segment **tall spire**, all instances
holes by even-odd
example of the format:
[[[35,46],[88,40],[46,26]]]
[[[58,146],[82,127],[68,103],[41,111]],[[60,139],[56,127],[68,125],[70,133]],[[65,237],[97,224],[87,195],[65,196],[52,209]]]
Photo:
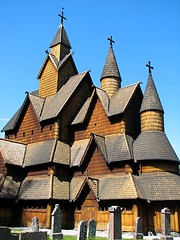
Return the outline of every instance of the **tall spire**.
[[[141,106],[140,112],[141,120],[141,132],[148,131],[156,130],[157,131],[164,131],[164,116],[163,118],[164,111],[157,91],[156,88],[155,84],[153,80],[151,70],[154,68],[150,65],[150,61],[149,63],[145,65],[149,68],[148,80],[147,83],[143,99]]]
[[[150,60],[148,65],[147,63],[146,65],[149,69],[148,79],[144,95],[141,107],[140,112],[151,110],[157,110],[163,112],[164,112],[159,96],[153,79],[152,76],[151,70],[154,67],[150,66]]]
[[[51,53],[57,57],[58,61],[62,60],[62,59],[66,54],[70,53],[71,45],[66,32],[63,23],[63,21],[67,19],[64,17],[64,13],[62,10],[62,13],[58,15],[61,19],[61,22],[59,27],[54,37],[52,42],[51,43],[50,47],[51,49]]]
[[[110,97],[114,95],[120,87],[121,85],[121,78],[120,74],[116,60],[113,49],[113,45],[112,44],[116,42],[112,40],[112,35],[111,37],[107,39],[110,41],[110,45],[108,53],[104,67],[102,73],[100,81],[101,81],[101,85],[102,89],[106,91],[106,92],[109,96]]]

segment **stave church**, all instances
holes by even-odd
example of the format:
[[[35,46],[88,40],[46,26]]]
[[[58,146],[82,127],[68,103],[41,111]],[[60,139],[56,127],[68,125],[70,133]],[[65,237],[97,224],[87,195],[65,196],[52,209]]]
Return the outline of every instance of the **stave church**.
[[[76,228],[81,220],[96,219],[98,230],[106,230],[109,219],[108,207],[115,205],[123,207],[122,218],[122,231],[134,231],[136,218],[142,217],[144,232],[150,231],[161,232],[161,209],[167,206],[171,212],[171,231],[180,231],[180,187],[179,160],[164,131],[164,111],[155,84],[152,74],[152,67],[149,62],[146,66],[148,71],[146,87],[144,95],[139,82],[123,87],[121,85],[122,79],[113,48],[113,42],[112,37],[109,38],[110,44],[99,81],[101,86],[100,88],[94,85],[89,71],[79,73],[75,64],[71,50],[71,45],[64,24],[65,18],[62,11],[61,22],[47,52],[37,77],[39,81],[39,88],[32,92],[26,92],[25,98],[22,104],[2,130],[4,137],[0,139],[0,225],[13,226],[31,226],[32,218],[37,215],[41,228],[51,228],[51,214],[54,208],[55,204],[59,204],[62,211],[62,227],[66,229]]]

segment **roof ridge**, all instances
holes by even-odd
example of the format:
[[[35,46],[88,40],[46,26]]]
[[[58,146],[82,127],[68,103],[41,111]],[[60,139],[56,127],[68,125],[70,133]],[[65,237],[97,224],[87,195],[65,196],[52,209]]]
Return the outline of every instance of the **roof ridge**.
[[[136,185],[133,178],[131,173],[129,171],[128,175],[130,180],[132,184],[133,190],[136,198],[140,197],[139,196],[136,186]]]

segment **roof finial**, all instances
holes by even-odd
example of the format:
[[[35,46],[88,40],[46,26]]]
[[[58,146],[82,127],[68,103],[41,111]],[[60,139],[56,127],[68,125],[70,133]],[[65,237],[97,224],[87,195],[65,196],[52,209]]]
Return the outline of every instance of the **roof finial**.
[[[112,43],[116,43],[114,42],[116,41],[112,40],[112,36],[111,35],[108,39],[110,42],[110,46],[112,46]]]
[[[62,6],[62,13],[57,15],[61,17],[61,23],[63,26],[63,20],[65,19],[66,21],[66,17],[64,17],[64,11],[63,13],[64,8]]]
[[[46,51],[45,49],[45,53],[48,54],[49,54],[48,48]]]
[[[151,62],[149,60],[147,65],[146,63],[146,67],[150,68],[149,69],[149,74],[151,74],[151,69],[153,69],[152,65],[151,67]]]

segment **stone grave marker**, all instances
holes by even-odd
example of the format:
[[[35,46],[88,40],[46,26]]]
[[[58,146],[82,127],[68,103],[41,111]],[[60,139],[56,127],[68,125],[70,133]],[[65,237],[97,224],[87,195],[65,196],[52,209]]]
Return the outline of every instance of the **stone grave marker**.
[[[36,216],[32,218],[32,231],[35,232],[39,231],[39,220]]]
[[[109,239],[113,240],[117,240],[122,239],[122,233],[121,220],[121,216],[122,208],[118,206],[112,206],[110,207],[109,207],[108,211],[110,212],[110,216],[109,233]]]
[[[162,234],[165,236],[160,237],[161,240],[165,240],[166,239],[170,240],[174,238],[171,236],[170,221],[171,211],[167,208],[163,208],[161,211],[161,218]]]
[[[96,230],[97,222],[95,220],[91,219],[90,219],[88,223],[87,233],[87,237],[90,238],[95,238],[96,234]]]
[[[78,224],[78,229],[77,240],[86,240],[87,236],[87,225],[86,221],[80,221],[79,226]]]
[[[37,232],[21,232],[19,235],[19,236],[18,240],[47,240],[47,233],[45,230],[44,232],[40,231],[35,231]]]
[[[143,222],[142,218],[138,217],[136,218],[135,233],[135,239],[143,239]]]
[[[62,214],[59,204],[55,204],[55,207],[51,215],[51,233],[50,235],[51,239],[55,240],[55,239],[59,240],[57,239],[61,239],[63,238],[63,234],[61,232],[62,218]]]

